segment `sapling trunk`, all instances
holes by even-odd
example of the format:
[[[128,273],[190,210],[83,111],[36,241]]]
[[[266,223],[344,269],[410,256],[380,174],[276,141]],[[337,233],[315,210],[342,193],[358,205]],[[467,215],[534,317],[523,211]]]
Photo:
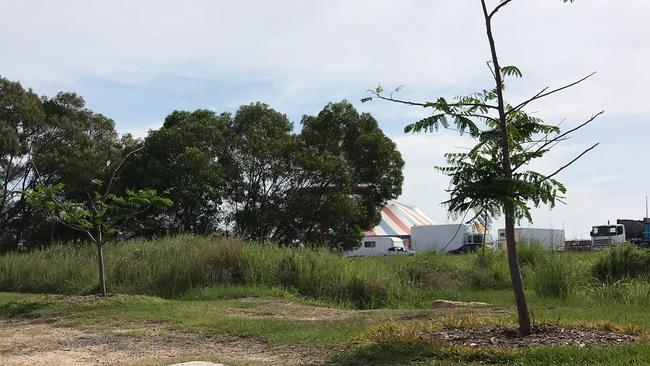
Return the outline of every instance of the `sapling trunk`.
[[[106,297],[107,295],[105,280],[104,255],[103,257],[103,242],[101,232],[99,232],[97,238],[99,239],[96,243],[97,256],[98,264],[98,275],[99,295]]]
[[[105,271],[104,267],[103,248],[101,244],[97,244],[97,249],[98,271],[99,294],[104,297],[107,296],[105,281]]]
[[[502,156],[502,161],[503,177],[506,181],[505,199],[503,201],[506,230],[506,241],[508,257],[508,263],[517,309],[520,334],[524,336],[531,333],[530,320],[517,254],[514,229],[515,216],[513,199],[514,191],[512,181],[513,176],[510,152],[510,140],[508,134],[508,120],[506,112],[503,91],[503,81],[492,28],[491,17],[494,13],[488,13],[485,0],[481,0],[485,19],[486,31],[490,48],[498,104],[497,108],[499,125],[500,141]],[[502,2],[503,6],[507,2]]]
[[[531,328],[530,319],[519,262],[515,237],[514,222],[514,208],[512,202],[505,203],[505,218],[506,240],[508,264],[518,315],[519,331],[522,337],[531,333]]]

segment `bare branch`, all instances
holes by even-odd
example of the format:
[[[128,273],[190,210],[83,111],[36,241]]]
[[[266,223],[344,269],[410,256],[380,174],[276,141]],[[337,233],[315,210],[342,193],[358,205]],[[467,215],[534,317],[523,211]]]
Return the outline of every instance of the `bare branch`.
[[[576,81],[559,88],[550,91],[546,91],[550,88],[547,87],[543,89],[535,95],[529,99],[521,103],[509,111],[508,114],[512,112],[517,111],[524,107],[528,104],[538,99],[540,99],[550,95],[569,88],[578,84],[588,79],[598,72],[594,72]]]
[[[469,224],[480,217],[484,212],[485,209],[483,208],[481,208],[475,216],[470,219],[464,222],[467,224]]]
[[[592,150],[600,144],[598,143],[597,143],[585,150],[579,155],[568,163],[563,166],[551,174],[545,177],[542,181],[548,180],[549,179],[556,175],[571,165],[587,153]]]
[[[490,18],[490,19],[503,7],[509,4],[512,0],[506,0],[504,1],[496,7],[495,8],[489,15],[488,18]]]
[[[563,133],[558,135],[551,139],[550,139],[539,147],[535,152],[536,153],[541,151],[550,145],[558,142],[566,140],[565,137],[570,134],[583,127],[595,120],[600,115],[604,114],[604,111],[601,111],[590,118],[585,122]],[[526,162],[522,162],[516,166],[512,170],[513,172],[522,166]]]
[[[372,90],[368,90],[368,92],[372,93],[376,98],[387,101],[397,103],[404,104],[412,106],[418,106],[422,107],[427,108],[433,107],[432,103],[428,102],[427,103],[415,102],[393,98],[392,95],[389,98],[383,95]],[[497,108],[496,106],[487,104],[479,103],[447,103],[446,105],[450,107],[482,107],[496,110]]]
[[[493,76],[493,78],[497,79],[496,78],[496,74],[494,70],[491,65],[491,61],[486,61],[486,64],[488,68]]]
[[[105,195],[108,195],[110,191],[115,180],[117,174],[119,170],[123,164],[130,156],[144,148],[144,146],[142,146],[130,152],[122,159],[118,165],[114,170],[108,184],[106,188]]]
[[[427,103],[414,102],[410,101],[402,100],[393,98],[392,96],[390,97],[386,97],[374,91],[368,90],[376,97],[380,99],[392,102],[409,105],[414,106],[416,106],[427,107]]]
[[[59,217],[54,217],[54,221],[67,227],[73,230],[88,234],[90,235],[87,229],[79,225],[67,222],[58,218]],[[94,238],[91,237],[94,242]]]

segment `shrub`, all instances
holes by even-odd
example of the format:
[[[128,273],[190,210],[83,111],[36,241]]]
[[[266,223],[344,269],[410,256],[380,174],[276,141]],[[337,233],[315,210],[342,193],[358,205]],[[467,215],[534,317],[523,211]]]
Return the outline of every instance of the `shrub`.
[[[600,281],[613,281],[623,279],[629,279],[647,277],[650,275],[650,250],[639,248],[631,244],[625,244],[607,250],[597,259],[592,268],[592,275]]]

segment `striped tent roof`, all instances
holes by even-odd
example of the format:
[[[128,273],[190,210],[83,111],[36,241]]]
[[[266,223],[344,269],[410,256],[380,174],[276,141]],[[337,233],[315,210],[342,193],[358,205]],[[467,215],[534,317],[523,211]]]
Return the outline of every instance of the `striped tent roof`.
[[[383,236],[387,235],[396,236],[400,236],[411,235],[411,226],[422,225],[431,225],[435,223],[415,206],[410,206],[394,201],[389,201],[385,207],[381,210],[381,220],[379,224],[370,231],[365,232],[364,236]]]

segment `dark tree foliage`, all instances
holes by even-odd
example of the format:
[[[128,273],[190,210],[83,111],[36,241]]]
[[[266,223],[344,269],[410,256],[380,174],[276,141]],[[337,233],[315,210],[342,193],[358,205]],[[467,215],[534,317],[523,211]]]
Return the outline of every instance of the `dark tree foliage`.
[[[312,216],[311,226],[295,232],[304,232],[304,237],[299,239],[309,242],[319,242],[338,243],[346,248],[356,247],[363,232],[375,226],[380,221],[380,211],[387,200],[400,196],[403,179],[402,170],[404,163],[393,141],[386,137],[378,126],[377,121],[369,114],[359,114],[350,103],[344,101],[327,105],[317,116],[305,116],[302,121],[303,127],[300,137],[312,156],[312,173],[318,173],[312,180],[312,184],[302,191],[296,190],[298,206],[300,201],[306,200],[312,204],[301,206],[311,212],[305,212],[305,216]]]
[[[183,233],[205,234],[226,233],[258,241],[272,241],[288,245],[306,244],[349,249],[358,245],[362,233],[379,223],[382,205],[401,194],[403,161],[393,142],[383,134],[374,118],[368,114],[359,114],[349,102],[328,104],[317,116],[305,116],[302,121],[302,131],[296,135],[293,125],[285,115],[262,103],[245,104],[232,116],[226,113],[218,115],[208,110],[176,111],[167,116],[162,128],[151,131],[143,141],[128,135],[119,137],[111,120],[86,108],[82,98],[72,93],[59,93],[54,98],[40,97],[18,83],[0,79],[0,250],[44,246],[58,241],[85,240],[92,236],[95,243],[103,243],[107,232],[102,230],[104,215],[95,209],[119,198],[130,197],[139,192],[159,192],[174,205],[157,210],[156,205],[129,218],[132,225],[120,226],[118,231],[110,231],[111,238]],[[51,210],[55,208],[77,207],[81,217],[66,216],[65,210]],[[91,223],[80,222],[89,212],[96,219]],[[26,195],[31,191],[35,198],[32,205],[27,204]]]
[[[124,188],[132,188],[139,189],[152,188],[162,192],[173,201],[174,205],[160,216],[153,218],[147,228],[147,234],[164,233],[185,233],[206,234],[214,231],[221,218],[221,206],[224,187],[224,170],[220,163],[225,147],[224,133],[230,118],[227,114],[219,116],[208,110],[198,110],[193,112],[175,111],[166,117],[163,127],[157,130],[150,131],[143,144],[143,148],[131,159],[126,161],[122,180],[119,184]]]
[[[227,185],[227,191],[229,216],[234,226],[234,233],[239,236],[256,240],[266,240],[272,237],[277,227],[277,222],[292,173],[291,153],[294,148],[295,138],[291,133],[293,126],[286,116],[261,103],[255,103],[240,107],[232,120],[228,133],[228,149],[224,159],[229,175]]]
[[[84,100],[73,93],[59,93],[55,98],[39,97],[31,91],[23,89],[20,84],[0,78],[0,129],[2,133],[0,148],[0,177],[2,184],[0,191],[0,250],[7,250],[21,246],[31,247],[58,240],[72,240],[80,235],[52,222],[44,222],[25,201],[24,191],[35,188],[38,183],[51,184],[65,184],[65,194],[72,199],[84,198],[88,189],[94,188],[93,179],[105,177],[111,169],[110,162],[119,161],[121,146],[114,128],[113,121],[86,108]]]
[[[304,116],[302,133],[293,136],[291,124],[285,116],[260,103],[242,107],[235,116],[230,132],[232,136],[229,152],[238,177],[227,180],[233,185],[229,194],[235,231],[239,235],[257,240],[271,240],[289,245],[301,243],[340,248],[351,248],[358,244],[363,232],[375,226],[380,220],[380,211],[387,200],[397,197],[401,192],[403,161],[393,142],[382,133],[374,119],[368,114],[359,114],[349,102],[341,102],[327,105],[317,116]]]

